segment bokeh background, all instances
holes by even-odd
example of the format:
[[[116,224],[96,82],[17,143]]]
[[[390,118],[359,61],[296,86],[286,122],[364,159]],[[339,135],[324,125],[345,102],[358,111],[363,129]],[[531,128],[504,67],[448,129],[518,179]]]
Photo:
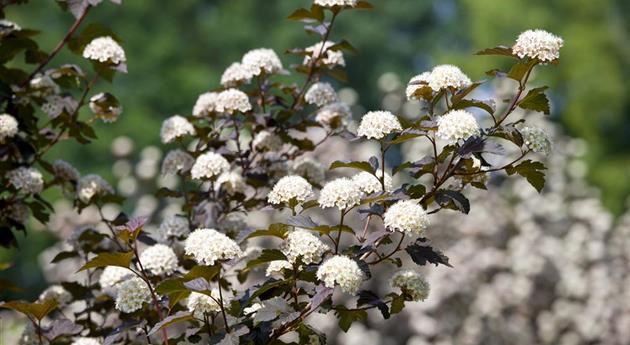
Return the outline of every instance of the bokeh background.
[[[580,221],[572,212],[572,198],[587,199],[598,206],[583,206],[581,213],[594,210],[601,246],[607,247],[610,240],[626,229],[622,220],[630,193],[630,18],[630,2],[625,0],[372,0],[374,11],[348,11],[343,14],[332,36],[333,40],[345,38],[357,48],[359,54],[346,56],[349,81],[342,86],[346,99],[354,102],[355,116],[360,116],[362,110],[382,108],[405,112],[404,85],[409,78],[438,64],[451,63],[459,66],[473,79],[483,79],[487,70],[505,65],[509,62],[499,57],[473,56],[475,51],[501,43],[508,44],[522,31],[532,28],[546,29],[564,38],[560,66],[541,68],[535,83],[551,85],[552,113],[549,128],[561,138],[556,146],[571,148],[557,150],[555,158],[567,164],[556,169],[568,186],[558,191],[552,185],[547,192],[556,197],[540,196],[538,207],[551,208],[555,212],[532,215],[534,227],[551,229],[548,235],[564,243]],[[112,27],[122,40],[127,54],[129,74],[117,76],[113,84],[101,86],[117,96],[125,109],[119,121],[112,125],[97,125],[98,140],[87,146],[62,144],[49,155],[67,160],[84,172],[95,172],[112,181],[120,177],[112,167],[118,152],[112,153],[112,144],[118,137],[119,148],[130,144],[120,136],[131,138],[135,149],[123,155],[132,163],[160,156],[152,146],[159,146],[159,127],[165,118],[174,114],[189,114],[198,95],[216,86],[224,69],[251,48],[268,47],[282,53],[287,47],[311,45],[318,38],[305,34],[300,23],[285,19],[298,6],[309,6],[309,0],[190,0],[168,1],[126,0],[121,7],[105,3],[89,16],[87,22],[97,21]],[[9,296],[34,299],[46,285],[38,255],[58,239],[36,224],[27,237],[20,237],[20,251],[0,249],[0,261],[14,261],[14,267],[2,273],[4,278],[15,281],[26,289]],[[21,25],[42,30],[41,47],[51,50],[74,20],[71,16],[58,10],[54,1],[34,0],[27,5],[15,6],[7,12],[7,18]],[[508,240],[498,235],[516,227],[506,220],[495,227],[496,232],[482,236],[472,230],[465,233],[473,238],[481,236],[476,244],[480,249],[494,246],[508,253]],[[508,201],[502,206],[486,201],[475,208],[492,207],[502,213],[491,219],[509,219],[517,202],[537,197],[512,195],[505,191],[519,186],[496,187]],[[467,282],[481,289],[494,284],[491,269],[467,276]],[[64,51],[53,63],[71,61],[80,65],[84,62]],[[517,322],[536,323],[541,310],[527,310],[533,316]],[[549,309],[560,296],[552,292],[546,305]],[[425,340],[406,332],[406,337],[420,343]],[[283,60],[285,65],[298,61],[287,55]],[[131,209],[139,204],[133,198],[126,207]],[[352,339],[340,338],[339,342],[352,344]],[[387,332],[381,330],[383,342],[387,343]],[[516,284],[503,280],[501,287]],[[423,318],[431,312],[418,311]],[[536,241],[521,244],[535,246]],[[578,267],[592,267],[579,262]],[[585,306],[581,311],[593,311]],[[473,298],[462,294],[459,298]]]

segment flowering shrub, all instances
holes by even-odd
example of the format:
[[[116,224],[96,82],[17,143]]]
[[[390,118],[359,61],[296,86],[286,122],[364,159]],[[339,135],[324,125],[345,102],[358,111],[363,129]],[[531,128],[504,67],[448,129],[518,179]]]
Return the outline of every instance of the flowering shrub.
[[[517,90],[505,106],[471,97],[485,81],[474,82],[457,67],[444,64],[411,79],[406,91],[408,99],[419,100],[421,115],[411,119],[399,117],[388,111],[369,111],[355,130],[350,107],[342,102],[332,85],[333,79],[344,80],[345,53],[355,50],[346,40],[332,42],[331,31],[343,11],[372,8],[366,1],[316,0],[309,9],[299,8],[288,18],[306,23],[305,30],[320,38],[313,46],[286,51],[300,59],[288,69],[273,50],[259,47],[225,69],[220,88],[200,94],[189,116],[175,115],[164,121],[159,138],[170,149],[162,163],[162,173],[173,181],[154,192],[159,201],[178,200],[181,207],[154,228],[146,217],[131,217],[122,212],[107,218],[108,204],[120,200],[111,185],[97,175],[80,176],[67,162],[49,165],[54,183],[47,183],[29,163],[48,165],[42,159],[26,160],[6,154],[7,170],[3,175],[10,192],[2,201],[8,211],[25,204],[46,204],[37,193],[53,184],[70,191],[77,210],[96,209],[91,225],[77,228],[52,262],[59,265],[80,262],[78,273],[65,279],[33,303],[10,301],[0,306],[23,313],[32,321],[23,338],[38,343],[86,343],[240,344],[325,343],[326,337],[305,322],[314,312],[335,313],[340,330],[347,331],[353,322],[365,320],[369,309],[377,309],[385,319],[429,295],[429,281],[413,267],[430,264],[450,266],[449,259],[425,237],[435,214],[447,208],[468,214],[471,203],[455,183],[486,189],[484,175],[499,171],[523,176],[539,192],[544,186],[544,164],[527,158],[531,153],[548,152],[550,144],[543,131],[520,125],[527,120],[513,118],[517,110],[550,113],[545,87],[527,88],[533,68],[556,62],[562,41],[553,35],[526,35],[511,48],[502,46],[481,51],[478,55],[502,55],[514,61],[510,71],[491,70],[489,76],[515,81]],[[98,76],[111,79],[113,71],[125,71],[125,55],[112,33],[93,26],[75,38],[70,38],[95,1],[61,3],[79,17],[63,42],[93,62]],[[328,169],[308,155],[333,138],[348,143],[369,142],[379,147],[379,154],[364,160],[345,160],[338,156]],[[7,147],[38,131],[22,129],[22,122],[38,123],[31,104],[39,99],[25,99],[32,109],[26,115],[8,106],[0,138]],[[44,150],[67,133],[81,142],[94,135],[77,118],[79,108],[85,101],[93,81],[87,85],[72,114],[55,117],[59,134],[43,144]],[[388,166],[387,152],[416,141],[428,143],[432,150],[423,158]],[[120,115],[120,106],[110,94],[97,94],[89,99],[96,117],[109,121]],[[391,290],[381,295],[368,289],[373,270],[382,266],[399,269],[391,278]],[[41,97],[43,86],[61,98],[60,87],[52,76],[38,81],[32,97]],[[247,226],[248,214],[273,213],[271,222],[257,228]],[[292,72],[303,77],[302,85],[281,83],[279,76]],[[24,95],[16,87],[8,102]],[[516,146],[516,153],[508,153],[502,145]],[[22,32],[14,28],[2,41]],[[491,122],[487,127],[479,123],[480,116]],[[43,145],[34,137],[36,153]],[[397,183],[405,175],[409,183]],[[257,271],[265,266],[266,277]],[[496,157],[508,159],[498,164]]]

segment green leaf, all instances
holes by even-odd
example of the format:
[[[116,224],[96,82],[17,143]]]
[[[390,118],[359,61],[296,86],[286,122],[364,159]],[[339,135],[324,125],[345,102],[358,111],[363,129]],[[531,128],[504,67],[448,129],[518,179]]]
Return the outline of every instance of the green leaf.
[[[499,46],[492,48],[488,48],[477,52],[475,55],[494,55],[516,57],[513,53],[511,48],[503,46]]]
[[[355,8],[357,9],[370,10],[374,8],[372,4],[367,1],[358,1],[354,7]]]
[[[296,10],[286,18],[297,21],[305,20],[315,20],[315,18],[308,9],[300,8]]]
[[[391,314],[396,314],[400,312],[404,309],[404,303],[405,305],[404,297],[401,295],[396,294],[392,296],[392,300],[390,310]]]
[[[548,87],[545,86],[537,88],[531,89],[528,93],[518,104],[520,108],[542,112],[547,115],[551,114],[550,113],[550,104],[548,99],[544,92]]]
[[[255,259],[248,262],[246,267],[250,269],[257,266],[273,261],[280,260],[287,260],[286,256],[279,250],[275,249],[264,249],[260,255]]]
[[[490,114],[493,115],[495,111],[495,104],[493,100],[477,100],[473,99],[469,100],[465,99],[454,104],[453,107],[455,109],[463,109],[471,107],[475,107],[484,110]]]
[[[331,164],[330,169],[345,168],[351,168],[360,170],[368,172],[372,174],[376,173],[375,172],[372,166],[369,162],[365,161],[358,161],[346,162],[340,161],[336,161]]]
[[[78,256],[78,253],[74,251],[65,251],[59,253],[52,259],[51,263],[57,263],[66,259],[76,257]]]
[[[0,304],[0,308],[4,308],[13,310],[22,313],[31,318],[38,320],[42,319],[51,312],[58,307],[58,302],[54,299],[47,299],[40,303],[31,303],[19,301],[12,301]]]
[[[526,160],[515,166],[510,166],[506,168],[506,172],[510,175],[517,174],[526,178],[529,183],[540,193],[544,187],[545,183],[545,175],[543,170],[547,169],[543,163],[530,160]]]
[[[183,276],[185,280],[190,280],[198,278],[203,278],[211,282],[213,278],[219,273],[220,267],[219,265],[207,266],[202,265],[198,265],[191,268],[189,272]]]
[[[92,268],[96,268],[110,266],[115,266],[119,267],[128,268],[130,264],[134,254],[130,251],[131,252],[119,252],[111,253],[105,252],[98,255],[93,259],[88,262],[80,268],[77,272],[80,272]]]
[[[367,312],[364,310],[350,310],[343,307],[339,307],[336,309],[336,313],[339,320],[339,326],[343,332],[347,332],[351,326],[353,322],[358,321],[365,321],[367,318]]]
[[[513,65],[507,75],[507,77],[515,80],[519,82],[520,83],[528,72],[532,69],[536,62],[536,60],[531,60],[529,61],[524,63],[520,62]]]
[[[285,240],[286,235],[289,230],[289,225],[279,223],[275,223],[270,225],[268,229],[262,229],[254,231],[245,238],[247,239],[264,236],[269,236],[278,237]]]

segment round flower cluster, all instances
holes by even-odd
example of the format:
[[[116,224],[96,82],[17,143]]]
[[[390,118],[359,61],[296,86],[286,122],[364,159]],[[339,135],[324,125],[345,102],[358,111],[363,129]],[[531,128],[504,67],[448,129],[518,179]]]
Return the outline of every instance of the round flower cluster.
[[[343,6],[348,6],[352,7],[356,6],[357,2],[357,0],[314,0],[314,4],[324,7]]]
[[[72,295],[61,286],[59,285],[52,285],[46,289],[40,294],[39,299],[41,301],[50,300],[54,300],[58,302],[58,304],[63,305],[70,303],[72,300]]]
[[[253,140],[252,144],[254,148],[260,151],[268,150],[269,151],[277,151],[282,148],[283,142],[281,138],[274,134],[268,131],[264,130],[257,133]]]
[[[239,62],[234,62],[225,70],[221,77],[220,82],[222,86],[227,87],[232,87],[237,85],[241,83],[246,83],[250,81],[255,74],[256,70],[253,66],[243,64]]]
[[[245,113],[252,109],[248,96],[242,91],[235,89],[231,88],[223,91],[218,94],[217,99],[215,105],[215,110],[219,112],[231,113],[238,112]]]
[[[468,76],[461,71],[458,66],[448,65],[439,65],[433,68],[428,79],[428,83],[432,90],[437,91],[449,89],[456,90],[465,88],[471,85],[472,83]]]
[[[338,102],[338,97],[336,92],[333,87],[329,83],[323,82],[317,82],[310,87],[306,93],[304,97],[305,101],[309,104],[316,104],[319,108],[331,103]]]
[[[471,137],[479,135],[480,131],[479,126],[474,116],[470,112],[463,110],[452,110],[438,119],[438,129],[436,133],[437,137],[450,142],[455,143],[461,140],[466,140]]]
[[[162,244],[156,244],[143,251],[139,258],[140,262],[142,263],[143,267],[147,269],[151,275],[170,275],[177,269],[178,263],[177,257],[171,248]]]
[[[240,173],[231,171],[232,172],[225,172],[220,175],[217,180],[216,188],[218,189],[220,188],[224,190],[230,194],[241,193],[245,193],[246,185],[244,179]]]
[[[269,265],[266,270],[266,276],[269,277],[275,275],[277,275],[282,276],[283,272],[285,269],[289,270],[293,269],[293,267],[289,261],[285,260],[274,260],[269,263]]]
[[[386,228],[420,235],[428,226],[430,222],[427,214],[422,207],[415,202],[410,200],[401,200],[392,205],[384,214],[384,224]]]
[[[214,112],[219,93],[215,92],[207,92],[200,95],[197,99],[193,108],[192,114],[196,117],[201,117],[210,115],[210,113]]]
[[[517,55],[520,58],[528,57],[532,59],[537,59],[543,62],[547,62],[555,60],[559,58],[559,53],[560,49],[563,45],[563,39],[543,30],[528,30],[519,35],[512,49],[513,53]]]
[[[192,124],[185,118],[179,115],[175,115],[166,119],[163,123],[161,128],[160,135],[162,143],[169,143],[176,139],[186,135],[195,135],[195,130]]]
[[[329,208],[336,207],[341,210],[344,210],[358,205],[362,196],[362,193],[360,189],[351,179],[343,177],[344,178],[338,178],[329,182],[321,189],[318,201],[322,208]]]
[[[303,65],[309,65],[313,59],[319,64],[323,64],[331,67],[337,65],[341,66],[345,66],[345,60],[342,52],[338,50],[331,50],[330,48],[336,44],[330,41],[324,42],[319,42],[305,49],[305,52],[309,54],[304,57]]]
[[[72,345],[101,345],[102,343],[98,338],[84,337],[77,337],[79,338],[75,338],[71,344]]]
[[[69,181],[71,182],[78,181],[80,177],[79,171],[70,164],[64,160],[58,159],[53,162],[52,166],[55,177],[62,181]]]
[[[191,175],[193,179],[211,178],[229,170],[230,166],[229,162],[221,155],[213,152],[208,152],[198,156],[193,165],[191,169]]]
[[[115,304],[116,309],[117,309],[124,313],[131,313],[142,308],[143,304],[151,302],[151,293],[146,283],[138,277],[133,277],[124,281],[117,285],[117,292]]]
[[[263,73],[271,74],[280,72],[283,68],[282,64],[279,58],[275,52],[271,49],[265,48],[259,48],[250,51],[245,54],[242,59],[242,64],[251,67],[254,71],[254,75],[259,75]]]
[[[123,109],[116,98],[112,94],[108,93],[98,93],[90,98],[89,102],[89,106],[93,113],[96,114],[102,121],[110,123],[116,121],[120,115],[122,113]]]
[[[195,160],[191,155],[184,151],[180,149],[176,149],[168,152],[162,163],[161,171],[163,175],[174,175],[178,173],[184,173],[190,170],[194,164]]]
[[[41,173],[35,169],[30,167],[19,167],[6,173],[6,176],[11,184],[18,190],[24,193],[29,194],[35,194],[39,193],[43,190],[44,184],[43,177]]]
[[[397,117],[390,112],[386,111],[370,111],[364,115],[358,128],[357,133],[359,136],[363,136],[369,139],[381,139],[390,134],[390,133],[402,131],[402,127]]]
[[[217,302],[220,296],[218,290],[213,289],[211,292],[212,297],[201,293],[195,292],[191,292],[188,298],[187,303],[187,307],[189,312],[193,313],[194,317],[203,320],[206,315],[207,314],[221,311],[221,307]]]
[[[99,282],[101,289],[105,289],[112,288],[116,286],[132,274],[131,271],[125,268],[116,266],[106,266],[99,278]]]
[[[351,117],[352,114],[349,106],[342,102],[336,102],[327,105],[321,108],[317,113],[315,120],[317,122],[322,126],[329,127],[334,129],[343,126],[347,125],[347,119]]]
[[[407,85],[406,90],[406,95],[408,100],[416,100],[420,98],[415,94],[417,90],[425,86],[428,86],[430,80],[431,72],[424,72],[411,78]]]
[[[103,63],[108,62],[117,65],[126,61],[125,53],[121,46],[110,36],[104,36],[93,39],[84,49],[82,54],[84,58],[97,61]]]
[[[546,154],[548,154],[551,152],[552,144],[550,139],[546,132],[542,129],[537,127],[523,127],[520,131],[523,138],[524,144],[530,149],[535,152]]]
[[[346,256],[336,255],[326,260],[318,269],[316,274],[318,279],[323,282],[326,287],[332,288],[336,285],[339,285],[344,292],[351,294],[356,294],[359,289],[364,276],[357,262]]]
[[[185,217],[174,215],[165,217],[160,224],[157,231],[159,236],[161,240],[165,240],[172,237],[177,238],[184,236],[190,232],[189,227],[188,221]]]
[[[242,256],[243,253],[237,243],[225,235],[213,229],[202,228],[194,231],[186,239],[184,248],[187,255],[192,255],[195,260],[200,264],[210,266],[214,265],[216,261],[223,260],[228,260]]]
[[[291,167],[291,170],[294,175],[302,176],[312,183],[319,183],[325,179],[325,170],[320,162],[310,157],[306,156],[302,156],[295,159]]]
[[[113,194],[114,190],[108,182],[98,175],[94,174],[90,174],[82,177],[79,181],[77,189],[77,195],[80,200],[84,203],[88,203],[94,196],[98,195],[102,195]]]
[[[390,283],[393,288],[400,288],[403,293],[408,296],[414,301],[423,301],[428,297],[430,290],[429,284],[421,274],[414,270],[402,270],[395,273],[392,278]]]
[[[352,180],[355,184],[361,191],[367,195],[383,191],[383,187],[380,180],[381,172],[379,171],[376,172],[376,176],[370,173],[364,171],[353,176]],[[392,178],[390,174],[386,172],[384,176],[385,191],[388,192],[392,191],[393,185]]]
[[[306,230],[298,228],[288,234],[287,238],[283,246],[282,250],[290,263],[296,263],[299,258],[305,264],[316,263],[320,261],[324,253],[330,249],[328,246],[317,237]]]
[[[312,195],[312,185],[306,180],[299,176],[290,175],[282,178],[276,183],[268,195],[268,202],[272,204],[289,204],[292,199],[299,203],[303,202]]]
[[[10,138],[14,136],[18,133],[18,123],[16,119],[12,116],[8,114],[2,114],[0,117],[0,143],[4,142],[6,138]]]

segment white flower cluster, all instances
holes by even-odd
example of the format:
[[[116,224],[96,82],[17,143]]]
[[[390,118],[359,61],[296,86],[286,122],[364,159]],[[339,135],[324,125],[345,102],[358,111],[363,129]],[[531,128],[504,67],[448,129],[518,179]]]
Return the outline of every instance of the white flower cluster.
[[[102,121],[110,123],[116,121],[122,113],[123,108],[118,102],[114,96],[108,93],[98,93],[90,98],[89,102],[89,106],[93,113],[97,115]]]
[[[342,51],[329,49],[336,44],[330,41],[324,42],[319,42],[305,49],[305,52],[309,54],[304,57],[303,65],[310,65],[313,59],[317,61],[317,64],[322,64],[331,67],[339,65],[340,66],[345,66],[345,60]]]
[[[175,115],[166,119],[162,124],[160,135],[162,143],[166,144],[186,135],[195,135],[195,130],[192,124],[185,118],[179,115]]]
[[[229,172],[225,172],[220,175],[217,180],[216,186],[217,190],[222,189],[230,194],[241,193],[245,193],[246,185],[245,181],[240,173],[233,171]]]
[[[187,303],[187,308],[195,317],[199,319],[204,320],[205,314],[209,314],[215,312],[219,312],[221,309],[221,305],[216,301],[219,301],[219,294],[218,290],[214,289],[211,292],[212,297],[201,293],[195,292],[191,292],[188,298]]]
[[[121,282],[132,275],[130,270],[122,267],[114,266],[106,266],[99,278],[99,283],[102,289],[114,288]]]
[[[318,279],[323,282],[326,287],[332,288],[336,285],[339,285],[344,292],[351,294],[356,294],[359,289],[363,279],[364,279],[364,275],[356,261],[346,256],[336,255],[326,260],[318,269],[316,274]]]
[[[156,244],[149,247],[142,252],[139,259],[145,269],[147,269],[151,275],[157,276],[164,275],[170,275],[178,268],[178,260],[176,255],[170,247],[162,244]]]
[[[428,84],[431,88],[433,90],[437,92],[441,90],[457,90],[465,88],[471,85],[472,83],[469,77],[465,74],[457,66],[445,64],[447,65],[439,65],[433,68],[428,78]]]
[[[222,75],[220,81],[221,85],[225,87],[232,87],[236,86],[241,83],[245,83],[250,82],[252,78],[255,74],[255,68],[249,65],[243,64],[240,62],[235,62],[228,66],[225,70]]]
[[[376,172],[376,176],[370,173],[364,171],[357,174],[352,177],[352,180],[355,184],[361,191],[367,195],[383,191],[383,187],[380,180],[381,174],[380,170]],[[393,184],[391,175],[385,171],[384,177],[385,191],[387,192],[391,192],[393,188]]]
[[[313,194],[312,187],[310,183],[305,178],[298,176],[290,175],[282,178],[276,183],[268,195],[268,202],[272,204],[284,204],[288,205],[292,200],[302,203]]]
[[[215,109],[219,93],[217,92],[207,92],[200,95],[199,96],[193,108],[192,114],[196,117],[201,117],[210,115]]]
[[[191,169],[191,174],[192,178],[197,180],[204,179],[208,179],[217,176],[230,169],[230,164],[224,157],[219,154],[212,152],[208,152],[198,156],[193,165]]]
[[[363,136],[369,139],[381,139],[390,134],[390,133],[402,131],[401,125],[397,117],[390,112],[386,111],[370,111],[364,115],[358,128],[357,133],[359,136]]]
[[[392,276],[390,284],[391,284],[392,288],[400,288],[403,293],[411,297],[412,301],[423,301],[428,297],[430,290],[430,286],[423,276],[418,271],[407,269],[409,270],[402,270],[397,272]]]
[[[44,184],[43,177],[41,173],[35,169],[30,167],[19,167],[15,169],[7,172],[6,175],[11,185],[13,185],[17,190],[26,194],[35,194],[39,193],[43,190]]]
[[[425,86],[428,86],[430,80],[431,72],[424,72],[411,78],[407,85],[406,90],[406,95],[408,100],[416,100],[420,98],[414,94],[419,89]]]
[[[108,182],[98,175],[94,174],[90,174],[82,177],[79,181],[77,189],[77,195],[79,199],[84,203],[88,203],[94,196],[98,195],[102,195],[113,194],[114,190]]]
[[[419,235],[423,233],[430,223],[429,218],[427,214],[422,207],[415,202],[410,200],[401,200],[392,205],[384,214],[384,224],[386,228]]]
[[[336,128],[347,125],[347,119],[351,118],[352,115],[350,107],[346,104],[342,102],[336,102],[327,105],[321,108],[317,113],[315,119],[319,124],[325,127]]]
[[[107,62],[116,65],[126,62],[126,58],[125,53],[121,46],[110,36],[104,36],[93,39],[84,49],[82,54],[84,58],[97,61],[103,63]]]
[[[215,105],[215,110],[218,112],[223,112],[231,114],[237,112],[244,113],[250,111],[252,107],[247,94],[242,91],[237,89],[232,88],[223,91],[218,94]]]
[[[552,144],[550,139],[546,132],[542,129],[537,127],[523,127],[520,131],[523,138],[524,144],[530,149],[535,152],[546,154],[550,153],[552,148]]]
[[[309,104],[314,104],[318,106],[318,107],[322,107],[331,103],[338,102],[338,96],[331,84],[324,82],[317,82],[310,87],[306,93],[304,97],[305,101]]]
[[[103,343],[98,338],[84,337],[77,337],[79,338],[75,338],[71,344],[72,345],[100,345]]]
[[[4,143],[7,138],[11,138],[18,133],[18,123],[16,119],[12,116],[8,114],[0,114],[0,143]]]
[[[519,35],[512,49],[513,53],[517,55],[520,58],[528,57],[532,59],[537,59],[543,62],[547,62],[555,60],[559,58],[559,53],[560,49],[563,45],[563,39],[546,31],[537,29],[539,30],[527,30]]]
[[[184,236],[190,232],[188,221],[185,217],[174,215],[165,217],[160,224],[157,231],[160,240],[165,240],[169,238],[178,238]]]
[[[189,171],[192,167],[195,161],[194,157],[193,157],[188,153],[180,149],[176,149],[168,152],[162,163],[161,170],[162,175],[175,175],[179,173],[184,173]]]
[[[342,177],[331,181],[325,184],[323,188],[321,189],[318,201],[322,208],[329,208],[336,207],[341,210],[349,209],[359,204],[362,196],[362,193],[359,187],[349,178]]]
[[[0,35],[4,36],[14,31],[20,31],[21,27],[17,24],[11,21],[4,19],[0,19]]]
[[[282,147],[283,143],[282,139],[278,136],[266,130],[261,130],[263,131],[258,132],[254,138],[252,144],[254,148],[260,151],[279,151]]]
[[[293,267],[289,261],[285,260],[275,260],[270,262],[266,270],[266,276],[268,277],[276,275],[281,276],[282,276],[283,272],[285,269],[289,270],[293,269]]]
[[[464,141],[471,137],[479,135],[480,133],[479,125],[476,120],[473,114],[465,110],[452,110],[438,119],[438,128],[436,135],[438,138],[449,141],[451,143],[455,143],[461,140]]]
[[[264,73],[269,74],[278,73],[284,70],[278,55],[271,49],[265,48],[259,48],[250,51],[245,54],[240,62],[234,62],[223,72],[221,79],[221,84],[225,87],[232,87],[242,83],[250,82],[253,77],[258,76]]]
[[[124,313],[131,313],[142,308],[144,303],[149,303],[151,300],[151,294],[146,282],[138,277],[133,277],[124,281],[117,285],[117,293],[114,307]]]
[[[55,300],[58,304],[63,305],[67,304],[71,302],[73,298],[71,294],[60,285],[52,285],[46,289],[40,294],[39,299],[40,301],[51,300]]]
[[[237,243],[225,235],[213,229],[202,228],[194,231],[189,235],[185,242],[184,250],[187,255],[192,255],[195,260],[200,264],[210,266],[214,265],[216,261],[223,260],[228,260],[240,257],[244,254]]]
[[[316,236],[306,230],[297,228],[296,230],[290,232],[287,237],[283,246],[282,251],[285,255],[290,263],[296,263],[300,259],[305,264],[317,263],[330,248]]]
[[[356,6],[357,2],[357,0],[314,0],[314,4],[324,7],[343,6],[348,6],[352,7]]]
[[[320,162],[310,157],[306,156],[301,156],[296,159],[293,162],[291,169],[292,174],[304,177],[304,178],[313,183],[319,183],[325,179],[325,170]]]

